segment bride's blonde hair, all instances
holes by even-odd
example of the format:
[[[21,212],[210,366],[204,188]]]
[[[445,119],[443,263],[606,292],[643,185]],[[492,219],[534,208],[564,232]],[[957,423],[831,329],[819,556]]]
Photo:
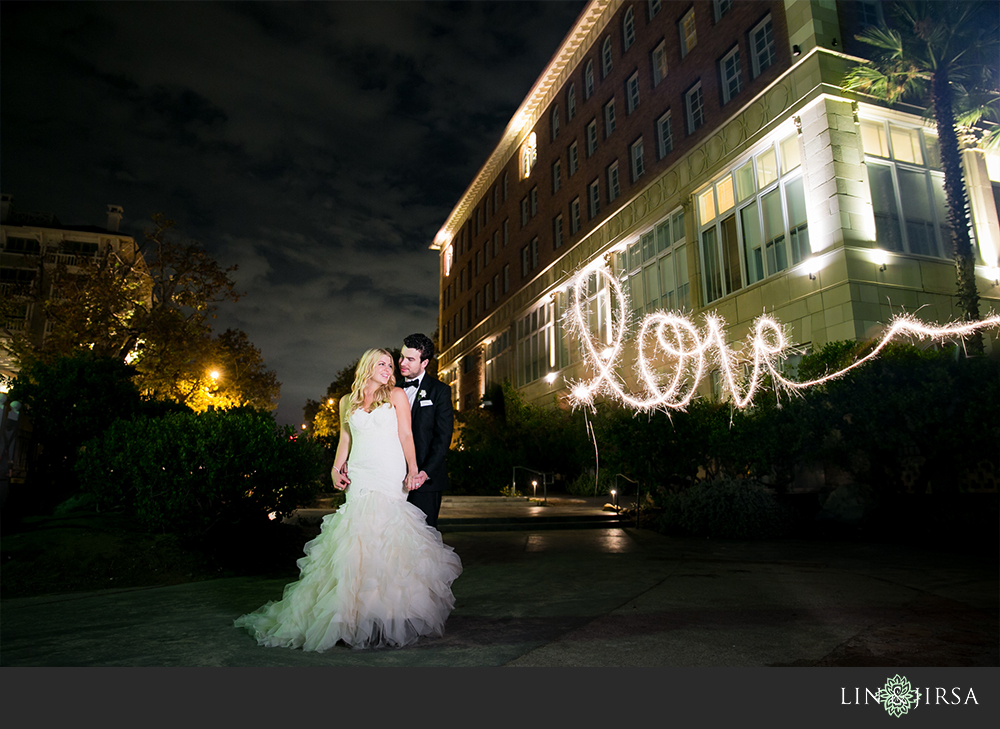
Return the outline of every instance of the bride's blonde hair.
[[[364,405],[364,386],[374,373],[376,365],[382,356],[388,356],[392,362],[392,354],[387,350],[379,348],[373,348],[364,352],[359,361],[350,397],[350,403],[347,414],[349,415]],[[390,396],[395,383],[395,376],[393,372],[385,385],[380,385],[375,392],[371,410],[390,401]]]

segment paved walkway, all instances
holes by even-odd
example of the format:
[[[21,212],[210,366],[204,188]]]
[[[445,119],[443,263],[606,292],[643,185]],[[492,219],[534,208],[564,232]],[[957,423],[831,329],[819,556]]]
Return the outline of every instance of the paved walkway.
[[[228,578],[174,586],[3,600],[0,628],[0,665],[7,666],[944,666],[998,666],[999,581],[996,554],[980,560],[965,554],[865,543],[788,541],[746,542],[672,538],[635,527],[450,531],[460,520],[559,515],[572,518],[603,513],[595,500],[553,500],[549,506],[451,497],[442,505],[444,539],[463,558],[464,572],[454,585],[456,604],[444,637],[401,650],[357,651],[341,646],[322,654],[258,647],[246,633],[230,627],[234,618],[280,596],[285,579]]]

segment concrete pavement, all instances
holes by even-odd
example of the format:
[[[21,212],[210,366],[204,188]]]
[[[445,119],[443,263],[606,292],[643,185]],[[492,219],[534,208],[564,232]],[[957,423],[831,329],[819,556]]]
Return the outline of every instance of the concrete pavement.
[[[246,632],[232,628],[232,619],[280,596],[284,583],[296,577],[292,565],[287,579],[239,577],[170,586],[4,600],[0,609],[0,666],[826,666],[999,666],[1000,583],[995,553],[987,557],[895,545],[849,542],[784,540],[749,542],[673,538],[630,526],[607,528],[544,528],[541,522],[514,530],[487,530],[488,519],[561,516],[571,519],[602,514],[595,500],[555,499],[549,506],[449,497],[441,508],[444,537],[463,559],[464,573],[453,586],[457,601],[444,637],[401,650],[359,651],[340,646],[322,654],[258,647]]]

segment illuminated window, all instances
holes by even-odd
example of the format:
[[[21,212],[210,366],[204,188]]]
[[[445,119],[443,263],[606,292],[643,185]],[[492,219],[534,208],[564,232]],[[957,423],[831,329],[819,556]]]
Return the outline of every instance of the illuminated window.
[[[768,16],[751,31],[750,37],[753,71],[753,77],[757,77],[776,61],[776,51],[770,15]]]
[[[520,162],[521,160],[521,178],[525,179],[529,177],[534,166],[537,160],[537,138],[535,133],[531,132],[521,147]]]
[[[694,8],[691,8],[682,18],[679,24],[681,51],[681,57],[684,58],[696,45],[697,39],[695,23]]]
[[[722,89],[723,103],[730,101],[741,89],[740,66],[739,50],[737,45],[719,62]]]
[[[633,10],[630,6],[624,14],[622,26],[623,38],[623,47],[626,52],[635,41],[635,27]]]

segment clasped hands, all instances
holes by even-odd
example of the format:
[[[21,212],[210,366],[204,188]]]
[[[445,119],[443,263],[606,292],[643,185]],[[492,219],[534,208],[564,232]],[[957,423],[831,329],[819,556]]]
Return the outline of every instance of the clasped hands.
[[[333,467],[332,474],[335,489],[342,491],[350,485],[350,479],[348,476],[348,467],[346,463],[339,469]],[[420,471],[417,473],[408,473],[404,481],[404,486],[405,490],[410,491],[420,488],[429,478],[425,471]]]

